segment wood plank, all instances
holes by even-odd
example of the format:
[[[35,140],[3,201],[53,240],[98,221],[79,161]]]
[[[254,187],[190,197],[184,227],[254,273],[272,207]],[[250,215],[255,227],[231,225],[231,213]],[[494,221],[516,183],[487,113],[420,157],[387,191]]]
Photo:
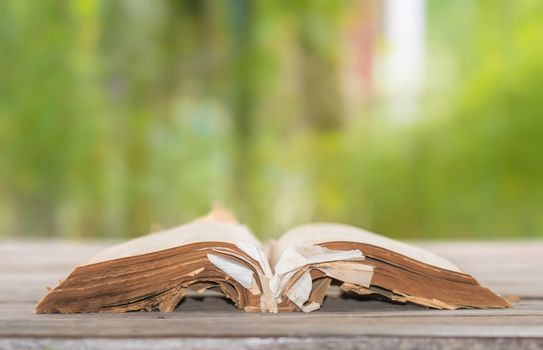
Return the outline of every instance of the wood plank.
[[[473,337],[453,338],[428,336],[418,337],[361,336],[343,337],[282,337],[248,338],[225,337],[219,338],[186,338],[179,337],[146,339],[136,338],[113,339],[109,338],[86,338],[80,339],[62,338],[6,338],[0,339],[0,348],[8,350],[15,349],[41,350],[46,349],[71,350],[85,349],[136,350],[151,350],[155,349],[166,350],[190,349],[209,350],[226,350],[265,349],[269,350],[282,349],[297,349],[301,350],[312,349],[349,349],[353,350],[380,349],[386,350],[411,349],[508,349],[543,349],[543,344],[541,340],[536,338],[489,338]]]
[[[366,299],[342,297],[344,298],[327,298],[325,303],[318,312],[309,314],[297,313],[289,314],[293,317],[304,317],[308,319],[317,314],[328,314],[333,317],[337,315],[350,315],[368,318],[386,316],[423,317],[446,317],[467,316],[476,317],[499,316],[543,316],[543,300],[539,299],[521,301],[514,304],[514,308],[506,309],[496,309],[478,310],[474,309],[454,310],[442,310],[428,309],[412,304],[405,305]],[[71,316],[78,318],[106,319],[111,318],[122,318],[143,319],[156,317],[169,318],[189,318],[196,315],[224,317],[235,317],[242,315],[263,316],[259,314],[247,314],[239,310],[223,297],[212,296],[203,298],[198,296],[191,296],[183,300],[175,312],[162,314],[154,312],[134,312],[126,314],[101,313],[97,314],[47,315],[31,315],[35,304],[31,302],[12,302],[1,305],[2,309],[0,320],[35,318],[45,320],[64,320],[72,320]]]
[[[412,305],[401,305],[358,298],[328,298],[320,311],[308,314],[247,314],[236,309],[223,298],[187,298],[174,313],[142,312],[115,314],[34,315],[31,311],[47,285],[53,285],[76,265],[84,262],[97,251],[104,247],[103,243],[86,244],[65,242],[9,242],[0,244],[0,348],[12,349],[29,348],[82,349],[97,348],[127,349],[196,347],[201,349],[260,348],[351,348],[355,349],[378,348],[521,348],[543,349],[543,244],[534,242],[454,243],[419,243],[457,263],[467,272],[472,273],[485,284],[501,293],[521,295],[523,299],[512,309],[500,310],[428,310]]]
[[[207,305],[200,311],[181,311],[168,314],[156,313],[106,314],[44,315],[22,314],[3,314],[0,320],[0,337],[102,337],[115,338],[178,337],[222,337],[233,336],[240,337],[353,336],[360,335],[397,336],[422,336],[463,337],[467,336],[490,337],[543,337],[543,316],[541,312],[515,312],[517,314],[476,312],[462,314],[462,312],[432,311],[427,314],[420,312],[376,311],[366,312],[362,310],[341,312],[318,312],[310,314],[248,314],[241,312],[206,312]]]
[[[430,317],[384,316],[369,318],[359,315],[340,315],[317,313],[313,316],[301,318],[293,315],[268,315],[265,319],[261,316],[234,316],[230,314],[226,316],[190,315],[180,318],[158,316],[151,318],[124,317],[120,318],[99,318],[90,320],[91,316],[63,318],[36,318],[14,319],[1,327],[2,337],[35,337],[86,338],[90,337],[123,338],[205,337],[295,337],[352,336],[362,335],[371,336],[436,336],[453,338],[458,337],[498,337],[505,338],[526,337],[539,338],[543,337],[543,316],[511,316],[503,317],[497,316],[475,317],[470,316],[442,317]]]

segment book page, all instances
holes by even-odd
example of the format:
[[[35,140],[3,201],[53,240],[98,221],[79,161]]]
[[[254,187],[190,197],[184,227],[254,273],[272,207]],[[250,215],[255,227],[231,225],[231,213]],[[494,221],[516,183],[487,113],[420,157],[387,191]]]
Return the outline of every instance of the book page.
[[[247,227],[234,221],[218,217],[212,213],[210,215],[187,224],[159,232],[146,235],[117,245],[103,250],[93,257],[89,263],[95,263],[120,258],[150,253],[194,243],[210,241],[221,242],[236,244],[240,242],[248,243],[255,247],[260,248],[261,244],[255,236],[251,233]]]
[[[462,272],[459,268],[449,261],[427,250],[414,246],[348,225],[328,223],[314,223],[296,227],[286,232],[275,244],[271,257],[272,265],[275,265],[283,253],[289,246],[296,245],[310,245],[328,242],[338,241],[357,242],[377,246],[403,255],[418,261],[437,267],[458,272]]]
[[[290,246],[283,251],[280,258],[275,265],[275,273],[270,281],[270,289],[277,302],[281,303],[283,294],[304,312],[310,312],[319,308],[321,303],[313,302],[306,304],[313,290],[313,282],[310,275],[312,270],[319,270],[326,275],[346,282],[355,283],[365,286],[369,286],[373,273],[373,267],[362,264],[365,258],[360,250],[334,250],[316,245],[305,245],[298,244]],[[324,293],[325,289],[320,290]]]

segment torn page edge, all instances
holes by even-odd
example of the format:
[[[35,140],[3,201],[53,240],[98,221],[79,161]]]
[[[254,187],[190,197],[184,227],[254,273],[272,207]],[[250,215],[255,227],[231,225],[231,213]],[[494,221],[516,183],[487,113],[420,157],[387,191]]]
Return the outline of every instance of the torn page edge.
[[[252,295],[255,292],[254,287],[255,283],[253,270],[249,268],[241,263],[233,259],[222,256],[207,253],[208,260],[226,274],[235,280],[239,283],[245,288],[251,291]],[[258,292],[259,290],[258,286],[257,288]]]
[[[373,274],[373,266],[371,266],[359,263],[338,261],[339,262],[332,262],[316,265],[311,265],[304,267],[305,271],[289,286],[285,287],[284,295],[304,312],[310,312],[319,309],[321,303],[312,302],[308,304],[307,303],[313,290],[313,282],[311,275],[311,270],[320,270],[328,277],[341,281],[345,283],[350,283],[362,287],[370,287]],[[291,278],[297,273],[292,273]]]
[[[363,260],[365,255],[359,250],[352,250],[348,251],[334,250],[323,247],[311,245],[294,245],[286,249],[275,266],[275,273],[270,282],[270,288],[276,299],[280,302],[280,297],[289,281],[294,275],[298,271],[304,267],[311,265],[320,264],[327,262],[351,260]]]
[[[293,248],[287,250],[281,257],[276,266],[276,273],[270,282],[270,288],[274,294],[277,303],[281,302],[282,293],[299,308],[304,312],[310,312],[320,308],[320,304],[313,301],[307,304],[313,287],[311,275],[311,270],[315,269],[319,269],[327,276],[339,280],[356,284],[363,286],[370,286],[373,275],[373,267],[368,265],[362,264],[358,261],[365,259],[363,253],[359,250],[343,251],[333,250],[318,246],[293,246]],[[289,282],[296,274],[305,269],[305,271],[288,287]]]
[[[260,282],[261,287],[260,308],[262,312],[267,312],[278,313],[278,307],[275,298],[270,289],[270,281],[273,274],[268,260],[264,252],[256,246],[246,242],[239,242],[235,245],[247,255],[259,264],[255,266],[254,262],[250,260],[246,257],[229,249],[215,248],[212,250],[225,254],[234,256],[244,261],[248,264],[254,267],[255,270],[258,275],[258,279]]]
[[[318,269],[327,275],[327,276],[337,280],[365,287],[369,287],[373,278],[374,268],[371,266],[359,263],[345,262],[340,261],[340,262],[331,263],[326,266],[314,266]]]
[[[260,249],[253,245],[249,243],[240,241],[236,243],[237,247],[259,263],[260,266],[266,277],[272,278],[273,274],[268,260],[264,252]]]
[[[249,243],[240,241],[236,243],[237,247],[259,263],[261,270],[263,274],[258,273],[262,287],[262,294],[260,298],[260,309],[264,312],[278,313],[278,308],[277,303],[270,289],[270,281],[273,275],[269,261],[265,253],[257,247]]]
[[[298,279],[286,293],[286,296],[304,312],[309,312],[314,311],[320,308],[320,304],[313,302],[308,303],[310,304],[305,305],[308,300],[312,290],[312,279],[309,270],[306,270]]]

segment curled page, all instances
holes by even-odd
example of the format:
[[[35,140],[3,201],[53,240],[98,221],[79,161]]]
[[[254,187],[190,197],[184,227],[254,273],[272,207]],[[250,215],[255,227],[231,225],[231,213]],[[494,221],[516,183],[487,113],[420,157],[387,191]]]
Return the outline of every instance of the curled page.
[[[373,266],[345,261],[340,261],[332,263],[326,265],[328,266],[314,266],[323,272],[328,276],[335,279],[345,282],[365,287],[369,287],[373,276]]]
[[[284,294],[304,312],[309,312],[317,309],[321,306],[316,303],[305,304],[309,298],[312,288],[312,281],[310,273],[310,267],[315,268],[320,270],[330,277],[342,280],[344,278],[355,283],[359,282],[363,285],[369,285],[373,274],[373,267],[360,264],[360,261],[364,259],[364,256],[360,250],[339,251],[312,245],[294,245],[287,248],[279,259],[275,267],[275,273],[270,282],[270,289],[276,299],[276,303],[280,303],[282,294]],[[290,287],[286,290],[289,282],[295,275],[303,269],[306,269]]]
[[[306,270],[300,277],[292,286],[287,292],[286,290],[286,296],[304,312],[309,312],[314,311],[320,308],[320,303],[312,302],[307,305],[305,305],[311,293],[312,289],[312,281],[310,271]]]
[[[265,254],[261,249],[250,243],[238,241],[235,245],[251,258],[257,262],[257,266],[246,256],[229,249],[219,248],[212,248],[216,252],[224,255],[208,254],[208,260],[247,289],[254,295],[260,295],[260,308],[262,312],[278,312],[278,308],[275,299],[270,290],[269,282],[273,274],[269,263]],[[249,275],[253,278],[251,283],[249,283]],[[239,262],[239,260],[246,262],[247,265]],[[232,259],[223,256],[228,254]],[[247,266],[254,266],[253,270]],[[256,270],[257,276],[253,275]],[[210,259],[210,255],[214,257]],[[246,287],[250,284],[250,288]]]
[[[247,254],[252,258],[258,262],[264,273],[268,278],[272,278],[273,274],[268,259],[263,251],[250,243],[238,241],[236,244],[237,247]]]
[[[216,255],[207,253],[207,257],[209,261],[225,273],[241,284],[244,288],[250,289],[252,288],[254,275],[252,270],[246,266],[233,259],[227,258],[223,256]]]
[[[235,244],[236,246],[252,258],[257,261],[260,267],[258,274],[259,280],[261,281],[262,293],[260,300],[260,308],[262,312],[267,312],[278,313],[278,307],[275,299],[270,289],[270,281],[273,276],[273,273],[270,264],[266,255],[261,249],[249,243],[240,241]]]

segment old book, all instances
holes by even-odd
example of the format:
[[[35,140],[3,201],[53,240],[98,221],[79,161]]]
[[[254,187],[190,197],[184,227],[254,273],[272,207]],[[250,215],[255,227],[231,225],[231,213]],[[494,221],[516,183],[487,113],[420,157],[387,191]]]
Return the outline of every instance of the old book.
[[[310,224],[291,229],[275,242],[265,246],[243,225],[224,209],[215,209],[207,216],[181,226],[128,241],[100,252],[87,263],[77,267],[55,288],[49,291],[36,306],[35,313],[120,312],[143,310],[173,311],[188,291],[216,290],[221,292],[239,308],[249,312],[313,311],[319,309],[331,284],[338,285],[343,291],[365,295],[375,295],[404,303],[409,302],[436,309],[479,308],[504,308],[512,306],[506,300],[489,289],[482,286],[471,276],[461,271],[456,265],[426,250],[353,227],[339,224]]]

